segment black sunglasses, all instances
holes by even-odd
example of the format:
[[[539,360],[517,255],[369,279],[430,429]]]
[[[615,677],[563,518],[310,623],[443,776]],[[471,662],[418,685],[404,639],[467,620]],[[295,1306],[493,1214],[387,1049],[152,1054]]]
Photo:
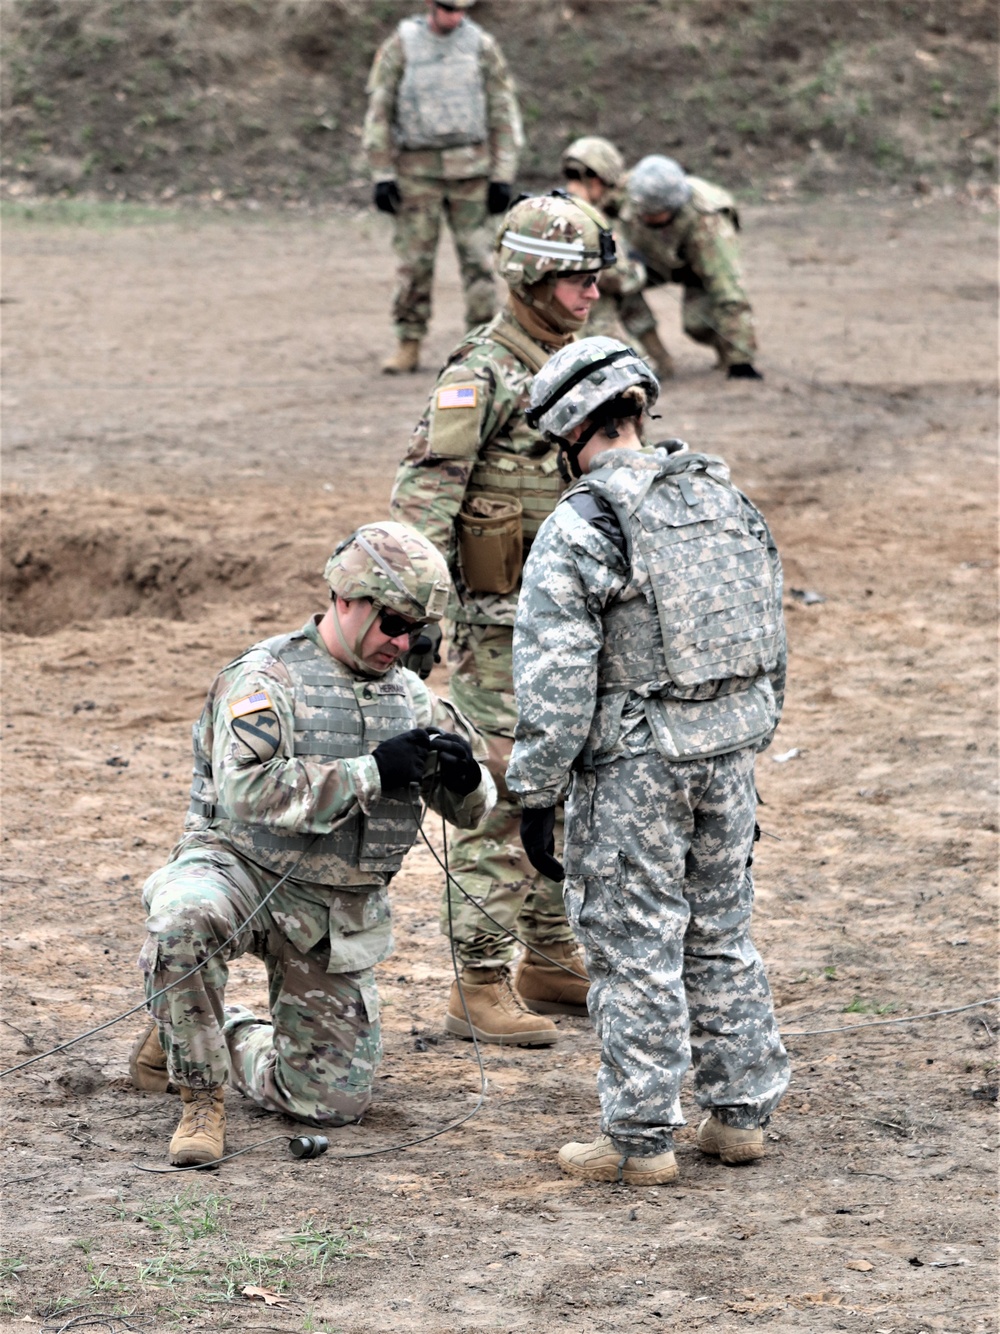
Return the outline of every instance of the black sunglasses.
[[[381,632],[390,638],[396,638],[408,633],[411,642],[421,634],[428,623],[427,621],[413,621],[387,608],[378,608],[377,622]]]
[[[576,181],[600,179],[597,173],[589,168],[585,168],[581,169],[573,166],[568,166],[564,168],[564,178],[569,180]]]

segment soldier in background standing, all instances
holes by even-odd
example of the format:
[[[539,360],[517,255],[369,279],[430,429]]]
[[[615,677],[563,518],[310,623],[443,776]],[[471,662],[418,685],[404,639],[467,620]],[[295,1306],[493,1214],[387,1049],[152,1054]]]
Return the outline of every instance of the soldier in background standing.
[[[672,1132],[684,1123],[678,1092],[688,1064],[693,1063],[695,1100],[707,1114],[698,1129],[698,1148],[726,1163],[749,1163],[764,1155],[763,1129],[787,1086],[789,1071],[762,962],[750,938],[756,753],[769,744],[780,716],[786,669],[780,560],[764,519],[731,482],[723,460],[689,452],[681,440],[644,450],[638,423],[657,395],[656,381],[636,353],[616,340],[590,337],[556,352],[534,381],[529,414],[578,480],[543,524],[526,562],[514,633],[514,677],[519,720],[506,785],[523,803],[522,840],[532,864],[551,878],[563,878],[552,835],[556,803],[567,790],[564,847],[566,909],[586,952],[592,983],[588,1003],[601,1043],[601,1133],[594,1142],[565,1144],[557,1158],[564,1173],[589,1180],[649,1185],[676,1179]]]
[[[470,328],[490,321],[496,308],[488,214],[502,214],[509,205],[523,136],[514,85],[496,40],[464,15],[476,0],[426,1],[426,14],[405,19],[378,50],[368,81],[369,104],[362,138],[374,183],[374,203],[378,210],[395,216],[394,247],[397,258],[397,283],[393,304],[397,351],[381,367],[389,375],[416,371],[431,312],[431,290],[442,212],[453,233],[464,288],[466,323]]]
[[[627,238],[617,219],[621,203],[620,187],[626,175],[623,156],[609,140],[596,136],[588,136],[573,141],[562,153],[562,168],[567,192],[586,201],[605,216],[616,242],[616,263],[601,272],[599,279],[600,298],[591,309],[586,326],[587,336],[626,337],[618,313],[623,298],[641,293],[646,281],[645,267],[640,260],[629,254]]]
[[[629,173],[622,216],[632,250],[641,255],[647,271],[647,287],[676,282],[683,287],[683,329],[694,341],[711,346],[729,379],[763,379],[752,363],[757,349],[751,308],[744,290],[737,238],[739,217],[733,196],[720,187],[687,174],[675,160],[653,154],[642,159]],[[659,336],[655,318],[641,292],[625,298],[620,313],[628,334],[642,346],[661,379],[672,374],[672,361]]]
[[[511,672],[512,633],[523,555],[563,489],[555,450],[524,420],[533,378],[555,350],[573,341],[598,297],[598,274],[614,261],[614,242],[600,215],[582,201],[552,195],[521,200],[506,215],[497,242],[497,270],[511,294],[495,320],[460,343],[441,372],[397,474],[391,501],[391,513],[421,530],[446,557],[456,591],[445,614],[452,626],[450,695],[485,737],[499,796],[496,808],[474,837],[460,834],[452,844],[451,867],[457,880],[501,926],[487,918],[450,886],[453,935],[471,1022],[479,1041],[537,1046],[554,1043],[559,1034],[548,1013],[585,1014],[588,980],[564,910],[560,886],[531,868],[518,839],[520,807],[502,785],[516,720]],[[452,987],[445,1027],[456,1036],[471,1036],[456,986]],[[516,947],[501,928],[515,929],[531,946],[511,983],[508,968]],[[442,930],[449,931],[447,900],[442,910]],[[546,962],[542,955],[559,962],[569,973]],[[430,654],[420,674],[431,670]]]

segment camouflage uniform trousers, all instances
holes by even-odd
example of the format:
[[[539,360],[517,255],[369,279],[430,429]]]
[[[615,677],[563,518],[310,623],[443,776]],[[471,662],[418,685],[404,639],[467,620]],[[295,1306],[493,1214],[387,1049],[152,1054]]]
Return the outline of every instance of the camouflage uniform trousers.
[[[505,775],[513,744],[510,735],[515,719],[512,672],[512,629],[504,626],[482,626],[456,625],[450,653],[450,699],[482,733],[488,749],[486,764],[497,785],[498,803],[479,827],[454,833],[450,841],[449,868],[460,885],[498,922],[541,950],[547,945],[574,940],[566,915],[560,885],[539,874],[528,862],[519,838],[521,805],[506,787]],[[441,931],[449,934],[448,907],[450,897],[452,934],[459,959],[468,967],[496,967],[513,959],[517,944],[449,883],[441,904]],[[562,806],[557,810],[556,847],[561,848]]]
[[[453,181],[401,176],[398,181],[402,202],[394,219],[394,248],[397,258],[397,284],[392,307],[396,336],[402,340],[419,340],[426,336],[430,316],[433,275],[443,212],[454,237],[464,291],[466,324],[470,328],[491,320],[496,310],[496,298],[492,262],[493,235],[486,210],[487,181],[481,178]]]
[[[727,1125],[750,1129],[766,1123],[789,1083],[789,1063],[779,1035],[764,967],[749,935],[754,885],[748,868],[755,818],[754,750],[745,748],[715,758],[676,762],[651,752],[615,761],[576,778],[567,805],[567,879],[564,886],[568,915],[584,948],[591,980],[588,1006],[602,1045],[598,1084],[603,1131],[628,1155],[652,1155],[671,1148],[673,1128],[685,1124],[678,1095],[687,1066],[693,1062],[695,1102]]]
[[[264,907],[221,953],[183,983],[150,1002],[174,1083],[198,1088],[231,1084],[262,1108],[317,1126],[337,1126],[357,1121],[370,1104],[374,1077],[382,1052],[374,971],[328,974],[329,948],[322,943],[305,954],[294,947]],[[200,849],[181,854],[145,883],[143,898],[147,911],[147,939],[139,956],[148,997],[177,979],[216,949],[254,910],[278,877],[248,865],[234,855]],[[250,952],[264,960],[268,976],[270,1020],[260,1020],[243,1005],[223,1005],[229,961]]]

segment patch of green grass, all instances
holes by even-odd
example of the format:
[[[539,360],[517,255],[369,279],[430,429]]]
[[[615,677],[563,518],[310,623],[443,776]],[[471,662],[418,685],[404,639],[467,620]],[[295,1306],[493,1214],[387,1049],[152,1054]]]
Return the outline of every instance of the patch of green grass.
[[[823,974],[825,980],[832,981],[837,980],[837,969],[836,965],[829,965],[824,967]]]
[[[354,1257],[351,1247],[354,1242],[364,1240],[366,1235],[363,1229],[349,1222],[345,1230],[339,1231],[317,1223],[310,1218],[299,1231],[281,1240],[303,1250],[305,1263],[319,1268],[319,1282],[325,1282],[326,1265],[332,1260],[348,1260]]]
[[[155,1233],[163,1234],[173,1240],[190,1241],[224,1232],[230,1208],[229,1202],[224,1196],[213,1193],[202,1195],[196,1187],[192,1186],[174,1196],[170,1201],[151,1203],[127,1212],[136,1221],[144,1223]]]
[[[231,1285],[241,1288],[247,1284],[265,1287],[281,1292],[287,1285],[287,1273],[295,1267],[295,1258],[276,1254],[257,1254],[242,1246],[224,1262],[224,1277]]]
[[[73,225],[106,231],[121,227],[175,221],[177,213],[145,205],[85,199],[46,199],[37,201],[9,200],[0,201],[0,217],[5,223],[26,225],[41,224]]]
[[[890,1002],[883,1004],[873,1001],[869,1001],[855,994],[853,999],[843,1008],[843,1013],[854,1014],[873,1014],[880,1015],[893,1013],[898,1007],[896,1002]]]

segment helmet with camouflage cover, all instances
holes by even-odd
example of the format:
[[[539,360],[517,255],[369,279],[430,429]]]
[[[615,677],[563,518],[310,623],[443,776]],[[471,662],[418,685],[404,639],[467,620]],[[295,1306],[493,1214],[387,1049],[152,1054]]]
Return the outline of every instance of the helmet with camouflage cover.
[[[589,136],[576,139],[564,151],[562,157],[562,165],[564,172],[567,167],[576,167],[593,172],[606,187],[613,188],[620,184],[625,173],[625,164],[623,156],[611,142],[599,136]]]
[[[588,204],[561,191],[555,191],[548,195],[525,198],[514,205],[505,216],[496,243],[496,269],[514,295],[530,301],[530,289],[546,279],[569,273],[596,272],[615,263],[615,239],[602,216]]]
[[[628,199],[638,216],[653,215],[665,212],[676,212],[689,202],[692,194],[692,188],[684,170],[678,162],[665,156],[649,155],[640,160],[630,171],[627,182]]]
[[[649,366],[634,349],[614,338],[594,336],[571,343],[555,352],[537,374],[532,384],[530,405],[525,418],[531,426],[559,445],[573,476],[579,476],[578,456],[597,431],[603,427],[609,436],[617,436],[617,429],[607,423],[641,415],[658,397],[659,385]],[[582,426],[583,430],[575,441],[569,442],[570,432]]]
[[[412,620],[437,621],[443,617],[451,580],[444,558],[430,541],[408,525],[393,521],[383,521],[362,526],[339,544],[327,562],[323,575],[332,591],[346,600],[369,598],[380,608],[388,608]]]

